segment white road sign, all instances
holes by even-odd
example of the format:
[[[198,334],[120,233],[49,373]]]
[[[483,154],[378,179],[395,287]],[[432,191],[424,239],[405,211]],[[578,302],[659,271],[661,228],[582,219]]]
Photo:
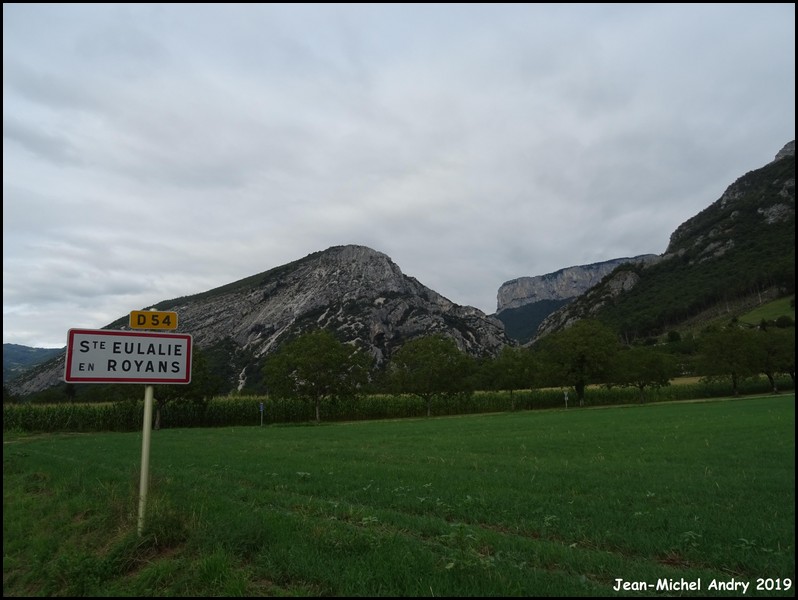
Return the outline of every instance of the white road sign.
[[[68,383],[130,383],[153,384],[189,384],[191,379],[191,361],[192,339],[190,334],[151,333],[105,330],[69,329],[64,381]]]

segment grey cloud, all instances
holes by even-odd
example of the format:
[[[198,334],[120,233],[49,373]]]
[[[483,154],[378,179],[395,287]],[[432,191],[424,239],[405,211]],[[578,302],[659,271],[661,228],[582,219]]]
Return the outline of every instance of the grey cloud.
[[[17,143],[31,153],[44,159],[57,164],[76,165],[81,163],[78,152],[67,136],[59,136],[35,126],[29,126],[11,117],[3,118],[3,139]]]
[[[211,289],[336,244],[362,243],[389,254],[405,272],[456,302],[493,312],[498,286],[508,279],[621,256],[663,251],[674,228],[716,199],[736,177],[769,161],[794,134],[794,5],[207,5],[4,5],[4,341],[62,340],[66,326],[101,326],[145,304]]]

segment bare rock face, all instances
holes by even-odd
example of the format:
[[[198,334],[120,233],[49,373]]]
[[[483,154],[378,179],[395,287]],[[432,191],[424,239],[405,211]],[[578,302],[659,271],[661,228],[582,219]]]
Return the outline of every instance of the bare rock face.
[[[58,356],[32,369],[19,377],[4,384],[11,392],[17,395],[23,395],[44,390],[57,385],[63,381],[65,370],[65,352]]]
[[[697,215],[680,225],[672,234],[663,258],[668,259],[687,256],[690,262],[699,262],[720,257],[741,241],[740,222],[755,224],[759,222],[771,226],[795,219],[795,177],[774,174],[768,185],[774,189],[766,196],[760,192],[750,192],[758,182],[753,176],[786,158],[791,158],[794,166],[795,144],[794,140],[785,145],[777,154],[774,160],[762,169],[750,172],[736,181],[726,189],[721,197]]]
[[[634,287],[640,279],[639,275],[633,271],[619,270],[600,286],[588,292],[591,301],[574,306],[568,306],[549,315],[540,325],[537,331],[536,338],[542,338],[550,333],[564,329],[572,325],[578,320],[593,317],[608,302]]]
[[[332,329],[341,341],[355,345],[367,351],[379,364],[385,361],[408,340],[424,335],[441,334],[454,340],[461,350],[472,356],[493,356],[510,342],[505,336],[502,322],[472,307],[457,305],[403,273],[387,255],[366,247],[350,245],[333,247],[280,267],[204,293],[159,303],[157,309],[175,311],[179,316],[179,332],[192,334],[195,346],[201,349],[226,347],[232,352],[243,352],[256,361],[278,349],[282,342],[316,328]],[[63,376],[63,355],[60,364],[14,381],[14,393],[27,394],[55,385]],[[125,317],[109,325],[108,329],[126,329],[129,320]],[[245,374],[238,383],[239,390],[246,382]]]
[[[457,305],[403,273],[386,255],[363,246],[341,246],[311,255],[295,263],[264,273],[261,282],[198,302],[191,299],[174,307],[188,331],[194,332],[194,340],[200,347],[231,338],[240,346],[253,350],[256,357],[272,352],[284,338],[317,328],[337,330],[340,339],[364,347],[380,362],[386,359],[407,340],[423,335],[440,333],[452,338],[464,352],[475,356],[496,354],[506,342],[501,323],[475,308]]]
[[[773,162],[776,162],[783,158],[787,156],[795,156],[795,139],[789,142],[777,153]]]
[[[581,295],[599,283],[617,267],[622,264],[631,263],[647,263],[655,261],[660,257],[652,254],[628,258],[620,258],[587,265],[568,267],[552,273],[540,276],[518,278],[504,283],[499,289],[497,296],[498,312],[508,309],[515,308],[543,300],[564,300],[573,298]]]

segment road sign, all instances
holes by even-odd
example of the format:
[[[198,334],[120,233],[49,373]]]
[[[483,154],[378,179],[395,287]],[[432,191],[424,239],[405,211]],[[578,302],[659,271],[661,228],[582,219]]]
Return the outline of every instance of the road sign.
[[[166,311],[131,311],[129,319],[129,325],[131,329],[164,330],[173,330],[177,328],[177,313]]]
[[[70,329],[68,335],[64,381],[68,383],[131,383],[154,384],[189,384],[191,379],[191,362],[192,336],[187,334],[145,333],[123,331]]]

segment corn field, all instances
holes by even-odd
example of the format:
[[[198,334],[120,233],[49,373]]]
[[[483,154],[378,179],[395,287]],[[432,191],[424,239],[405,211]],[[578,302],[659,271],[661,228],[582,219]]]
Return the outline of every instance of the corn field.
[[[225,396],[212,398],[206,402],[170,402],[160,408],[160,425],[167,428],[242,426],[261,425],[261,402],[263,406],[262,424],[266,425],[308,423],[315,419],[312,403],[300,399],[257,396]],[[126,400],[99,404],[73,403],[40,405],[34,404],[3,404],[3,430],[17,432],[69,432],[134,431],[142,428],[143,402]],[[431,415],[436,416],[565,408],[564,388],[536,390],[479,392],[433,397],[431,404]],[[426,417],[426,402],[418,396],[406,395],[375,394],[371,395],[329,399],[321,404],[321,420],[325,422]],[[638,389],[596,386],[588,389],[585,395],[585,406],[600,406],[699,399],[729,396],[729,383],[720,381],[669,386],[644,392],[642,399]],[[740,394],[766,394],[771,392],[765,379],[751,379],[741,385]],[[793,381],[786,379],[779,382],[779,389],[786,391],[794,389]],[[571,389],[568,408],[576,408],[576,396]]]

